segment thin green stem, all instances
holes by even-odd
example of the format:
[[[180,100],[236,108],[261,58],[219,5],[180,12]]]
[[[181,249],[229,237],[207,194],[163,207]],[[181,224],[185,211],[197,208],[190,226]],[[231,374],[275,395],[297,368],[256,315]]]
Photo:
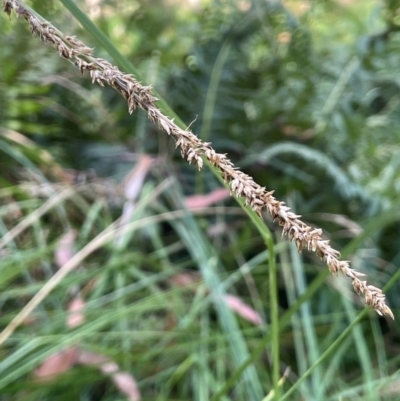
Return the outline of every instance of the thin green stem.
[[[272,376],[275,400],[279,400],[280,394],[280,388],[279,384],[280,376],[280,356],[279,349],[280,345],[279,338],[279,325],[278,302],[278,296],[277,269],[274,250],[274,242],[270,231],[268,230],[269,235],[265,237],[266,243],[269,253],[269,269],[270,291],[270,312],[271,316],[272,350],[272,366],[273,364]]]
[[[216,401],[220,400],[239,379],[246,368],[259,358],[265,347],[272,339],[272,332],[263,338],[259,344],[254,350],[248,359],[239,366],[225,383],[213,396],[210,401]],[[327,269],[321,271],[311,284],[307,287],[307,292],[303,294],[299,297],[294,305],[281,316],[279,330],[279,334],[288,325],[293,314],[297,312],[306,300],[307,300],[325,283],[326,279],[330,273]]]
[[[216,102],[219,85],[221,79],[222,71],[228,56],[230,52],[231,46],[230,41],[226,40],[223,44],[220,50],[216,60],[211,74],[210,81],[206,95],[204,108],[203,115],[203,120],[200,131],[200,137],[205,143],[209,140],[211,129],[212,120]]]
[[[366,316],[370,309],[364,309],[351,324],[343,332],[337,339],[320,357],[308,370],[283,396],[280,401],[286,400],[300,385],[308,376],[310,376],[314,369],[322,363],[326,359],[336,350],[352,331],[361,320]],[[383,291],[386,292],[400,277],[400,270],[396,272],[396,273],[383,288]]]
[[[332,344],[304,374],[280,399],[280,401],[287,400],[290,395],[294,393],[294,392],[300,385],[306,379],[310,376],[316,367],[317,367],[325,360],[336,350],[337,350],[342,343],[352,331],[356,325],[368,314],[368,309],[364,309],[357,317],[343,332]]]
[[[231,46],[230,41],[226,40],[223,44],[215,61],[211,75],[204,106],[202,124],[200,130],[200,137],[204,142],[208,142],[209,140],[217,96],[220,81],[223,68],[230,52]],[[197,174],[196,180],[197,182],[197,193],[202,193],[204,190],[204,174]]]
[[[273,365],[272,374],[273,387],[275,400],[279,400],[280,392],[279,379],[280,381],[280,357],[279,353],[280,343],[279,338],[280,328],[278,300],[277,266],[276,264],[274,248],[274,240],[271,232],[265,224],[254,212],[249,210],[247,213],[263,238],[268,249],[269,261],[270,298],[271,331],[272,365]]]

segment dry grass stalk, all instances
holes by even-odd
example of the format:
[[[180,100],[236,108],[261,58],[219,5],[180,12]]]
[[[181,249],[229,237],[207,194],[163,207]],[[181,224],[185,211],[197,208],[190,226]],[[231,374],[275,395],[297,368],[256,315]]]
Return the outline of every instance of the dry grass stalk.
[[[158,124],[160,128],[175,139],[176,147],[180,148],[182,155],[189,163],[193,162],[200,170],[203,165],[202,155],[214,166],[218,168],[223,178],[229,185],[231,192],[237,196],[245,198],[245,205],[249,205],[261,218],[263,209],[267,209],[273,219],[278,219],[283,231],[296,246],[301,253],[304,243],[308,249],[316,253],[328,266],[330,271],[336,275],[339,271],[352,280],[353,289],[365,298],[365,303],[376,310],[379,314],[394,317],[390,308],[386,305],[385,296],[380,289],[370,285],[365,281],[361,280],[365,275],[350,268],[349,262],[339,260],[340,253],[329,245],[329,241],[321,239],[322,230],[313,228],[301,221],[299,216],[290,211],[284,202],[279,201],[272,195],[274,191],[267,192],[265,188],[255,183],[251,177],[238,170],[225,155],[217,153],[212,147],[210,143],[203,142],[190,131],[181,129],[158,109],[154,103],[158,100],[152,94],[150,87],[143,86],[131,75],[125,74],[106,60],[93,57],[93,50],[74,37],[64,35],[47,22],[43,22],[16,0],[3,0],[3,10],[10,16],[12,9],[18,16],[22,16],[28,21],[32,35],[38,35],[43,42],[52,44],[58,51],[59,55],[76,65],[82,73],[88,71],[94,84],[96,82],[102,86],[106,84],[117,90],[127,101],[130,114],[138,107],[146,111],[150,120]]]

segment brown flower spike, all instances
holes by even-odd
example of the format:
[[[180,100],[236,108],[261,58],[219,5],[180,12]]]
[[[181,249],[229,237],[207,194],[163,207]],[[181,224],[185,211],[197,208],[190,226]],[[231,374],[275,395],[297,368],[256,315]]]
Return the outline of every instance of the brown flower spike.
[[[328,266],[330,271],[335,274],[340,271],[352,280],[354,290],[365,298],[365,303],[375,309],[379,314],[394,317],[390,308],[386,305],[385,296],[380,289],[375,287],[360,279],[365,275],[350,268],[349,262],[339,260],[340,253],[329,245],[329,241],[322,240],[322,230],[312,228],[300,220],[300,216],[295,215],[285,204],[272,197],[273,191],[268,192],[262,187],[253,181],[251,177],[238,170],[225,155],[217,153],[212,147],[210,143],[203,142],[190,131],[181,129],[155,106],[157,99],[152,95],[151,88],[143,86],[131,75],[125,74],[106,60],[92,56],[93,50],[74,37],[64,35],[47,22],[42,22],[32,13],[20,4],[18,0],[3,0],[3,10],[10,16],[12,9],[18,16],[22,16],[28,21],[32,35],[38,35],[43,42],[52,44],[58,51],[59,55],[76,65],[82,73],[88,71],[94,84],[96,82],[102,86],[106,84],[117,90],[127,101],[130,114],[138,107],[146,111],[150,120],[157,123],[166,133],[175,138],[176,146],[180,148],[182,155],[189,163],[193,162],[200,170],[203,165],[202,155],[206,157],[212,164],[219,169],[224,180],[229,184],[231,192],[237,196],[245,198],[245,206],[249,205],[261,218],[263,209],[267,209],[273,219],[278,219],[283,231],[301,252],[304,243],[310,251],[314,251]]]

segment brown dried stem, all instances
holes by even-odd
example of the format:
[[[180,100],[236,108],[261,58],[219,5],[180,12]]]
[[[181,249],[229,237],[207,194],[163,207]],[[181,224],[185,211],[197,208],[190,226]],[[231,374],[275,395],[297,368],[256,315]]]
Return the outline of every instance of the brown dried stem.
[[[336,275],[339,271],[352,280],[353,289],[365,298],[365,303],[375,309],[379,314],[394,317],[390,308],[386,305],[385,296],[380,289],[370,285],[359,278],[366,276],[350,268],[349,262],[339,260],[340,253],[329,245],[329,241],[321,239],[322,230],[312,228],[300,220],[301,216],[295,215],[285,203],[279,201],[272,195],[274,191],[268,192],[254,181],[251,177],[238,170],[225,155],[217,153],[212,147],[210,143],[203,142],[190,131],[181,129],[158,109],[154,103],[158,100],[152,94],[150,87],[143,86],[131,75],[123,73],[115,66],[103,59],[93,57],[93,50],[74,37],[64,35],[47,22],[43,22],[16,0],[3,0],[3,10],[10,16],[12,9],[19,16],[23,16],[28,22],[33,36],[38,35],[43,42],[52,44],[58,51],[59,55],[76,65],[82,73],[88,71],[92,79],[92,83],[97,83],[102,86],[106,84],[117,90],[127,101],[130,114],[138,107],[146,111],[150,120],[155,123],[176,141],[176,147],[180,148],[182,157],[186,159],[189,163],[193,162],[200,170],[203,165],[202,155],[214,166],[218,168],[222,177],[236,196],[245,198],[245,205],[251,207],[261,218],[263,209],[267,209],[274,220],[278,219],[284,233],[288,236],[290,241],[295,242],[300,253],[305,243],[307,249],[316,253],[328,266],[330,271]]]

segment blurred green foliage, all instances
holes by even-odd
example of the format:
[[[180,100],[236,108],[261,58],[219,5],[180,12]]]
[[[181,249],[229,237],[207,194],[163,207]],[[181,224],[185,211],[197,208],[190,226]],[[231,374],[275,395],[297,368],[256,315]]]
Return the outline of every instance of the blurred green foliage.
[[[115,383],[92,366],[77,366],[47,383],[38,382],[33,372],[49,356],[74,344],[113,360],[136,378],[143,400],[272,400],[271,353],[268,254],[255,225],[228,199],[223,202],[228,212],[199,216],[188,213],[170,221],[157,221],[158,215],[182,209],[188,195],[210,193],[221,185],[207,168],[199,172],[181,160],[172,143],[140,111],[130,116],[123,98],[109,88],[95,86],[50,48],[31,36],[26,22],[0,15],[0,236],[4,236],[31,213],[35,213],[63,186],[77,185],[76,194],[30,224],[24,232],[0,250],[0,327],[4,327],[57,270],[54,260],[62,234],[73,228],[77,234],[73,248],[82,249],[126,210],[123,180],[144,153],[158,158],[143,186],[131,221],[150,218],[148,225],[94,252],[46,298],[29,320],[0,349],[0,400],[124,400]],[[387,296],[397,318],[394,323],[368,313],[351,327],[359,308],[351,301],[353,294],[341,278],[326,279],[325,268],[314,254],[300,254],[280,238],[279,227],[267,222],[276,239],[274,255],[278,263],[280,326],[281,375],[288,366],[292,369],[282,387],[282,395],[300,378],[298,390],[288,400],[398,400],[398,292],[397,275],[400,256],[399,196],[400,192],[400,6],[397,0],[344,0],[305,1],[220,0],[196,1],[174,0],[105,0],[78,2],[82,9],[140,72],[147,85],[151,83],[186,124],[220,153],[227,153],[234,163],[288,204],[309,223],[323,228],[334,247],[351,259],[353,267],[368,274],[369,283],[381,288],[394,277]],[[28,5],[66,34],[73,34],[90,46],[98,44],[59,2],[30,1]],[[226,292],[235,295],[254,308],[265,323],[257,327],[237,315],[218,298]],[[84,324],[66,329],[67,301],[80,293],[86,301]],[[234,384],[228,381],[254,351],[251,365]],[[180,274],[193,275],[201,273],[185,287],[173,281]],[[330,345],[350,326],[350,335],[330,351]],[[98,46],[96,56],[110,59],[106,51]],[[156,190],[165,179],[170,179],[168,190]]]

